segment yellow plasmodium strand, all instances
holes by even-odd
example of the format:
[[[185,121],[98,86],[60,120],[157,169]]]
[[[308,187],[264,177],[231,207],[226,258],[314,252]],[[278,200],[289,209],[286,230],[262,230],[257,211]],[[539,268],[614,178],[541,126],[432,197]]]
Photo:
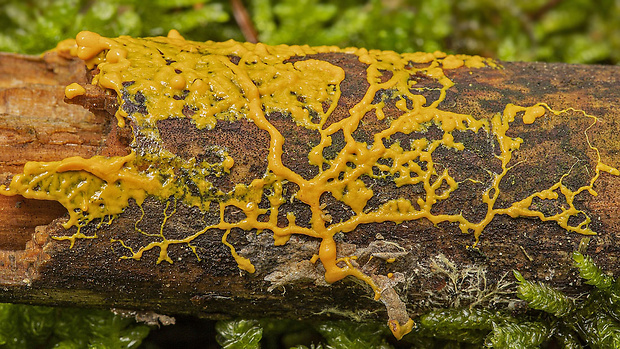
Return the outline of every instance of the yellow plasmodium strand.
[[[239,255],[238,254],[235,250],[235,249],[231,244],[226,241],[227,236],[230,234],[230,229],[226,230],[226,231],[222,237],[222,243],[228,247],[230,248],[233,257],[237,263],[240,269],[244,270],[250,273],[254,273],[255,272],[255,268],[254,266],[249,259],[246,258]]]
[[[540,110],[548,111],[557,116],[569,112],[575,112],[580,113],[587,117],[592,119],[592,123],[583,131],[589,148],[595,151],[597,158],[597,162],[594,175],[588,184],[582,186],[574,191],[570,189],[562,182],[571,172],[562,175],[559,181],[547,189],[541,191],[533,194],[520,201],[513,203],[511,207],[504,209],[496,209],[496,214],[506,214],[512,217],[535,217],[543,221],[554,221],[560,226],[568,231],[574,232],[586,235],[592,235],[597,234],[588,227],[591,219],[586,212],[579,210],[575,207],[575,197],[584,191],[588,191],[592,196],[598,195],[594,189],[594,184],[603,171],[615,176],[620,176],[619,170],[601,162],[600,152],[596,147],[592,146],[588,132],[596,123],[598,119],[582,110],[571,108],[559,111],[554,110],[544,103],[540,103],[531,108],[539,108],[533,112],[539,116],[545,113]],[[563,206],[561,212],[555,214],[551,216],[546,216],[541,212],[531,209],[532,201],[536,198],[550,200],[557,200],[561,194],[565,199],[568,207]],[[577,216],[582,213],[586,218],[575,226],[569,225],[569,218]],[[513,120],[515,111],[525,110],[522,108],[513,106],[510,112],[507,116],[509,120]],[[524,124],[530,110],[526,110],[523,118]]]
[[[275,245],[284,245],[294,233],[320,239],[320,247],[310,262],[322,261],[327,282],[335,282],[349,276],[364,280],[373,290],[377,299],[381,297],[381,290],[371,276],[361,271],[354,262],[355,256],[339,256],[334,236],[350,232],[367,223],[400,222],[425,219],[435,224],[447,222],[457,225],[463,233],[473,234],[476,244],[487,225],[498,215],[538,218],[543,221],[554,221],[566,230],[590,235],[589,217],[574,206],[574,197],[584,191],[596,196],[593,187],[601,172],[620,175],[618,170],[601,162],[600,155],[584,131],[589,146],[598,156],[594,175],[589,183],[572,192],[562,182],[567,173],[555,184],[501,209],[496,207],[502,181],[510,170],[513,153],[521,147],[523,139],[508,136],[510,125],[519,117],[526,126],[549,114],[559,116],[570,110],[555,111],[542,102],[528,107],[507,105],[502,113],[490,116],[461,114],[442,110],[440,106],[454,82],[445,74],[447,70],[461,68],[497,68],[496,62],[475,56],[449,55],[441,52],[398,54],[394,52],[349,48],[294,46],[271,46],[230,41],[198,43],[184,40],[175,30],[166,37],[137,39],[128,37],[106,38],[90,32],[79,33],[75,45],[64,43],[58,49],[69,50],[99,70],[92,83],[115,91],[119,97],[118,123],[122,128],[128,120],[156,146],[119,158],[66,159],[60,162],[31,164],[0,193],[60,201],[69,211],[70,219],[65,226],[81,226],[97,218],[113,217],[121,213],[131,198],[141,205],[147,194],[167,201],[163,221],[157,233],[143,232],[139,227],[140,218],[135,224],[135,232],[153,240],[143,246],[131,246],[124,241],[114,240],[130,254],[124,258],[139,259],[150,250],[159,249],[158,262],[173,262],[168,249],[174,245],[186,245],[200,258],[193,240],[210,232],[224,232],[222,240],[241,269],[253,273],[255,269],[250,260],[238,254],[227,239],[233,228],[248,231],[272,231]],[[218,123],[246,119],[269,135],[266,173],[249,184],[237,184],[229,193],[218,190],[209,178],[229,175],[237,162],[223,148],[213,149],[221,161],[215,163],[183,158],[164,149],[157,126],[158,121],[172,118],[186,118],[199,130],[215,128]],[[465,144],[455,140],[455,132],[481,133],[499,146],[494,155],[501,165],[501,171],[491,172],[480,195],[486,211],[478,221],[471,221],[459,214],[440,214],[433,211],[437,204],[450,198],[459,185],[449,167],[437,163],[435,151],[443,147],[457,152],[465,150]],[[307,163],[318,167],[318,172],[313,178],[305,178],[286,166],[283,161],[284,137],[270,118],[274,112],[289,117],[296,126],[318,134],[318,141],[307,154]],[[317,53],[353,54],[366,68],[367,91],[340,121],[327,122],[339,104],[345,73],[341,67],[316,58]],[[173,239],[165,235],[166,223],[175,213],[177,202],[207,211],[212,203],[219,204],[219,221],[181,238]],[[421,192],[418,196],[394,198],[370,208],[368,202],[376,196],[366,179],[387,179],[397,186],[417,186]],[[293,183],[299,188],[290,199],[298,200],[310,210],[309,227],[297,224],[295,213],[284,211],[286,183]],[[321,200],[323,194],[330,194],[355,213],[349,218],[334,223]],[[569,205],[555,215],[547,216],[531,207],[535,198],[557,200],[561,194]],[[369,142],[357,141],[355,133],[366,121],[382,125]],[[413,321],[402,324],[392,319],[389,326],[398,339],[411,330]],[[337,134],[343,137],[342,149],[328,159],[324,156]],[[229,206],[242,211],[244,218],[227,222],[224,212]],[[389,141],[396,134],[415,135],[407,145]],[[577,225],[568,225],[568,219],[582,214],[586,217]],[[430,127],[439,129],[440,137],[425,137]],[[432,82],[431,87],[419,85],[419,77]],[[269,208],[260,208],[264,199],[269,201]],[[75,233],[69,240],[86,237]],[[285,224],[278,220],[279,215],[286,217]]]

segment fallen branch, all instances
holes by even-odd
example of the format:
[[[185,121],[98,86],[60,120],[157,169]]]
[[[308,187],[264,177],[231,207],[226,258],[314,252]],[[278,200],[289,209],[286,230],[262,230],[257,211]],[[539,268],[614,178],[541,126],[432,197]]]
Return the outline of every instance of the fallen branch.
[[[193,46],[174,36],[153,41],[99,41],[101,49],[82,55],[89,63],[125,44],[130,62],[138,55],[130,45],[142,45],[151,59],[143,69],[156,67],[147,78],[100,65],[95,86],[81,61],[53,53],[40,58],[1,54],[2,67],[16,67],[1,71],[0,171],[7,196],[0,196],[0,297],[1,301],[139,309],[214,318],[242,316],[385,318],[385,309],[397,335],[410,316],[430,309],[467,306],[500,307],[516,300],[510,272],[518,269],[528,280],[542,280],[573,295],[585,291],[570,257],[584,235],[593,234],[588,253],[605,270],[616,271],[618,152],[617,116],[620,70],[616,67],[531,63],[497,63],[474,57],[420,54],[408,55],[324,48],[271,48],[263,45],[207,44]],[[91,110],[63,103],[64,87],[73,81],[86,88],[71,100]],[[76,201],[67,201],[68,191],[52,184],[68,182],[71,178]],[[20,178],[25,161],[62,161],[53,165],[35,164]],[[121,189],[116,195],[108,194],[115,184]],[[66,160],[75,155],[92,160]]]

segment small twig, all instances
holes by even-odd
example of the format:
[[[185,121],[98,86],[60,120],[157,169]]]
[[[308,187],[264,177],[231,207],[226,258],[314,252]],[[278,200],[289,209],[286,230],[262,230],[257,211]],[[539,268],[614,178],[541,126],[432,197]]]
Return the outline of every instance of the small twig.
[[[230,1],[235,19],[244,36],[245,40],[252,43],[258,43],[258,34],[254,26],[250,16],[247,10],[241,0],[230,0]]]
[[[528,17],[533,21],[541,20],[539,19],[544,16],[548,13],[548,12],[552,10],[563,2],[563,0],[551,0],[547,2],[547,3],[537,10],[529,14]]]
[[[519,246],[519,247],[527,259],[531,262],[533,261],[533,258],[529,256],[529,255],[524,248],[520,245]]]

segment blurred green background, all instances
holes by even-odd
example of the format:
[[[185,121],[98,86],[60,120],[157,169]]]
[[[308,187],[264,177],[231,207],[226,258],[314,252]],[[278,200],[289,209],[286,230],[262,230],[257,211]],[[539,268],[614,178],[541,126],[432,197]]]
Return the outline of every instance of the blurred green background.
[[[244,4],[261,42],[270,43],[352,46],[394,50],[399,52],[444,50],[450,53],[478,54],[505,60],[616,64],[620,63],[620,0],[614,0],[397,0],[350,0],[334,1],[310,0],[246,0]],[[56,42],[71,37],[81,30],[92,30],[106,36],[130,35],[135,36],[150,36],[165,35],[169,29],[177,29],[189,39],[200,41],[211,40],[221,41],[229,39],[245,40],[234,16],[230,0],[156,0],[150,1],[126,0],[0,0],[0,51],[39,53],[54,46]]]
[[[354,46],[403,52],[442,50],[451,53],[478,54],[503,60],[609,64],[620,64],[620,0],[417,0],[348,0],[336,1],[306,0],[269,0],[239,1],[247,11],[249,22],[240,25],[235,19],[234,0],[99,0],[0,0],[0,51],[38,54],[54,47],[58,41],[73,37],[81,30],[91,30],[106,36],[163,36],[171,29],[177,29],[188,39],[199,41],[248,40],[252,35],[242,33],[251,27],[260,41],[270,44],[296,44]],[[0,304],[0,348],[134,348],[141,345],[145,348],[213,348],[219,345],[228,348],[259,348],[259,341],[264,348],[286,347],[302,343],[324,343],[316,348],[479,348],[486,335],[506,335],[502,346],[494,342],[494,347],[519,348],[522,344],[507,330],[494,323],[518,324],[511,330],[535,348],[536,331],[547,335],[539,337],[554,348],[607,347],[613,343],[620,345],[620,304],[607,305],[618,312],[601,311],[588,296],[580,318],[569,315],[562,321],[556,316],[542,314],[514,321],[494,313],[481,313],[477,315],[481,322],[474,325],[468,312],[436,317],[442,321],[415,335],[407,336],[403,342],[395,343],[384,324],[357,324],[349,322],[308,323],[276,320],[217,322],[179,318],[180,324],[149,332],[149,328],[106,311],[99,311]],[[600,331],[586,331],[579,337],[568,329],[565,336],[556,328],[570,327],[573,321],[582,321],[588,324],[603,324]],[[550,292],[549,299],[557,300],[560,296]],[[454,316],[452,328],[444,322]],[[543,326],[537,330],[532,321]]]

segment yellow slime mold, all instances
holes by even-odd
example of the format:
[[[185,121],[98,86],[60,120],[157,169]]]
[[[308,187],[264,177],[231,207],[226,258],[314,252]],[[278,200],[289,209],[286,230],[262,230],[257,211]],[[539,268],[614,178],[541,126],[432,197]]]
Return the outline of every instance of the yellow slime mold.
[[[157,121],[173,118],[189,118],[197,129],[213,129],[219,121],[248,120],[270,137],[266,173],[248,185],[238,184],[228,194],[215,189],[208,176],[228,174],[236,162],[224,149],[220,150],[221,163],[209,163],[183,159],[165,150],[140,150],[125,157],[81,159],[73,158],[51,163],[28,163],[22,175],[15,176],[7,188],[0,188],[0,193],[61,202],[68,209],[70,218],[65,227],[82,226],[94,220],[121,214],[132,198],[140,206],[148,195],[168,201],[160,234],[147,234],[136,227],[136,232],[158,239],[137,249],[117,240],[131,254],[125,258],[140,259],[145,252],[159,247],[159,261],[173,262],[168,253],[169,246],[182,243],[197,252],[191,241],[211,230],[225,231],[221,241],[229,247],[240,268],[252,273],[256,270],[249,259],[240,256],[226,239],[231,229],[272,231],[276,245],[285,244],[293,233],[321,239],[320,247],[311,262],[322,261],[327,282],[335,282],[349,276],[361,279],[373,288],[377,300],[382,294],[371,277],[355,267],[351,257],[338,257],[335,234],[351,232],[362,224],[388,221],[399,222],[426,219],[433,223],[450,222],[457,224],[463,233],[473,233],[476,243],[487,225],[498,215],[537,218],[544,221],[554,221],[563,228],[582,234],[591,234],[588,217],[578,225],[568,225],[568,218],[584,213],[574,206],[574,197],[585,190],[595,195],[593,186],[601,171],[619,175],[618,170],[602,163],[597,149],[588,144],[599,156],[594,175],[589,183],[573,191],[560,182],[504,208],[496,208],[502,180],[509,170],[513,152],[521,147],[522,139],[508,136],[507,132],[518,113],[527,126],[548,113],[559,115],[568,111],[555,111],[543,103],[527,107],[507,105],[503,113],[488,118],[444,111],[439,108],[453,82],[444,74],[447,69],[497,67],[493,61],[477,57],[444,54],[440,52],[399,54],[392,52],[300,46],[271,46],[230,41],[198,43],[184,40],[176,31],[165,37],[136,39],[131,37],[105,38],[90,32],[82,32],[76,37],[77,48],[66,43],[90,67],[99,68],[92,83],[116,91],[121,105],[115,117],[122,128],[128,119],[155,142],[160,142]],[[501,162],[501,172],[491,174],[490,186],[481,194],[486,213],[479,221],[471,221],[459,214],[439,214],[432,211],[436,204],[449,198],[459,185],[448,169],[439,170],[433,152],[440,147],[462,152],[466,147],[453,136],[456,131],[485,132],[500,145],[495,157]],[[321,137],[308,154],[308,164],[318,166],[318,174],[308,180],[283,164],[284,137],[266,116],[276,112],[289,115],[297,126],[317,133]],[[342,68],[311,56],[318,53],[353,54],[365,65],[368,88],[362,98],[349,111],[348,116],[332,123],[326,123],[339,103],[345,73]],[[171,199],[207,211],[213,201],[220,206],[219,222],[180,239],[166,238],[164,225],[174,211],[168,212]],[[366,208],[375,194],[362,178],[384,178],[387,173],[397,186],[420,185],[424,193],[415,199],[403,197],[390,200],[373,209]],[[292,213],[286,213],[288,224],[278,225],[278,214],[284,202],[283,185],[294,182],[299,188],[293,197],[308,207],[311,213],[310,227],[298,226]],[[343,221],[333,222],[319,199],[326,192],[350,208],[354,214]],[[414,139],[407,151],[398,142],[387,147],[383,142],[396,134],[424,133],[431,126],[441,129],[442,137]],[[556,199],[559,192],[565,197],[567,206],[550,217],[532,208],[533,199]],[[361,124],[374,118],[388,125],[375,134],[372,144],[357,141],[353,134]],[[416,86],[415,76],[422,76],[437,83],[438,98],[429,100],[417,92],[426,90]],[[344,146],[334,158],[326,159],[324,153],[336,134],[343,134]],[[230,206],[240,209],[246,216],[237,222],[226,222],[223,211]],[[391,319],[390,327],[398,338],[411,331],[413,321],[401,324]],[[176,177],[179,169],[188,172],[199,193],[191,192]],[[388,102],[395,103],[397,115],[386,116],[385,107]],[[66,93],[70,97],[84,92],[73,84]],[[269,200],[270,208],[260,208],[259,204],[264,196]],[[381,91],[390,91],[390,97],[376,100]],[[69,240],[86,237],[78,231]],[[378,168],[382,174],[373,173],[373,168]]]

